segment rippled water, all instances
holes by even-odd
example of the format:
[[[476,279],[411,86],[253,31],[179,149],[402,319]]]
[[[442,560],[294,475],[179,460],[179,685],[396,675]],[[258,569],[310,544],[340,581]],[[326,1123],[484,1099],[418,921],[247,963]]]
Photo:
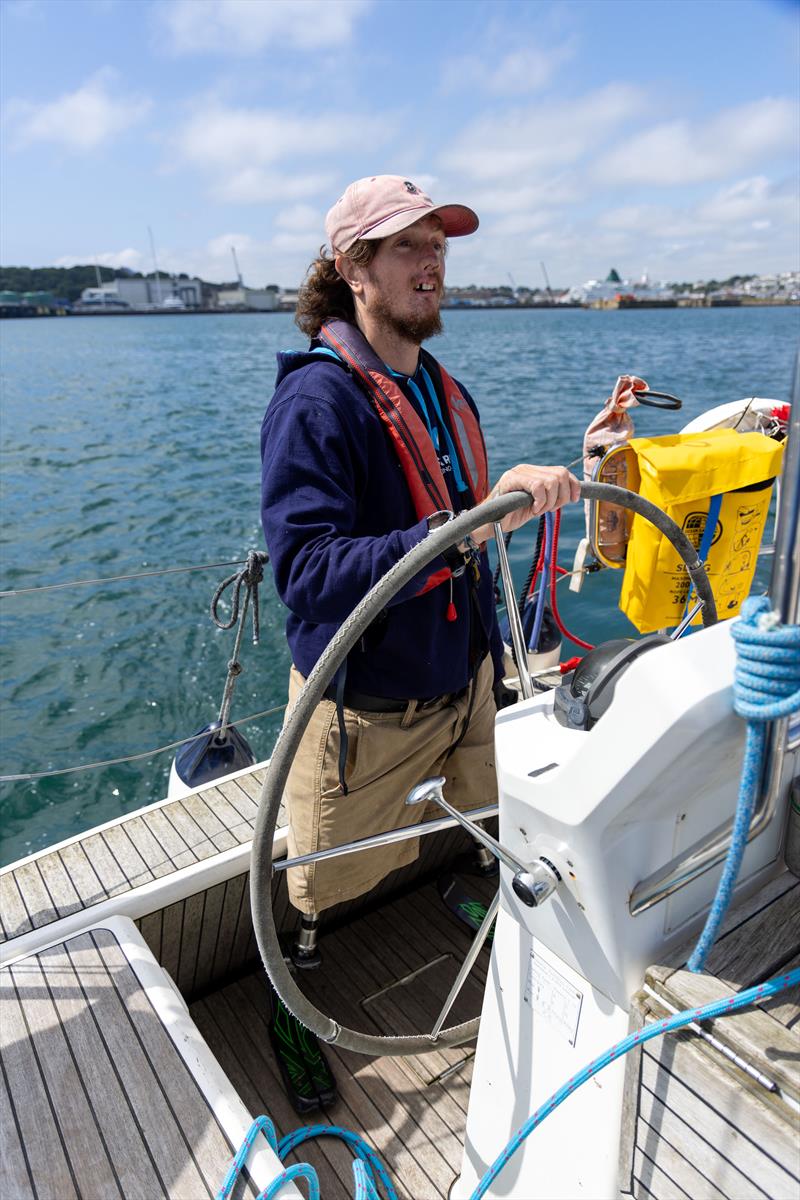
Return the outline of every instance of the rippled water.
[[[0,587],[7,589],[235,559],[262,545],[259,518],[259,426],[272,390],[275,351],[302,344],[289,315],[258,315],[4,321],[0,327],[2,350],[3,531]],[[207,613],[216,583],[236,568],[220,569],[2,598],[2,775],[58,768],[142,752],[188,735],[216,716],[234,635],[216,630]],[[432,348],[470,389],[481,407],[493,476],[516,461],[569,462],[578,456],[584,428],[622,371],[634,372],[685,401],[682,414],[637,411],[637,433],[669,433],[711,405],[753,394],[788,399],[798,325],[796,309],[448,312],[445,336]],[[165,796],[171,755],[165,753],[130,764],[32,783],[1,783],[3,863]],[[233,719],[284,703],[288,662],[281,609],[268,579],[263,588],[261,645],[243,647],[244,670],[234,696]],[[561,607],[567,623],[591,642],[631,630],[615,607],[620,576],[607,572],[590,580],[579,599],[565,592]],[[267,757],[280,723],[280,713],[243,727],[259,757]],[[567,513],[562,526],[562,563],[568,565],[583,523],[578,508]],[[524,576],[532,537],[519,534],[511,547],[515,570]]]

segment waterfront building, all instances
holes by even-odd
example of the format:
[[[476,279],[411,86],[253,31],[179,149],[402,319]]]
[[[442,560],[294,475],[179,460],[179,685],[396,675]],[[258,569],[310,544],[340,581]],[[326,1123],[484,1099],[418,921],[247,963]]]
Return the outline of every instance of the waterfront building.
[[[83,289],[79,305],[93,308],[106,307],[139,309],[166,308],[201,308],[203,302],[202,281],[195,278],[151,278],[121,276],[99,287]]]
[[[217,294],[217,305],[221,308],[231,308],[260,311],[274,311],[278,309],[278,297],[277,292],[271,289],[256,289],[239,285],[239,286],[221,289]]]

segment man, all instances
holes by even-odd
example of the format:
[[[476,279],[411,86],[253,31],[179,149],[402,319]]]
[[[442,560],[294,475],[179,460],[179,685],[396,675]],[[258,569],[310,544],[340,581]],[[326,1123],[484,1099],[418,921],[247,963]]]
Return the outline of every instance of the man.
[[[474,233],[479,218],[462,205],[435,205],[413,182],[398,176],[373,176],[351,184],[326,216],[329,247],[312,266],[299,298],[296,323],[312,339],[309,351],[280,355],[277,386],[262,427],[262,519],[278,592],[288,608],[287,636],[293,657],[290,702],[333,635],[361,598],[403,555],[443,521],[487,498],[488,470],[477,410],[471,398],[421,346],[440,331],[447,238]],[[287,786],[290,856],[312,852],[418,821],[420,812],[403,804],[409,789],[429,776],[445,775],[448,800],[465,810],[491,802],[496,793],[493,751],[494,689],[503,677],[502,651],[486,550],[464,545],[437,559],[398,594],[352,651],[307,728]],[[312,955],[317,913],[374,887],[389,871],[413,861],[419,851],[418,839],[290,870],[289,899],[305,916],[296,961]],[[579,497],[579,482],[563,468],[524,465],[503,473],[492,492],[528,491],[532,504],[503,521],[506,531]],[[493,534],[489,525],[473,533],[479,546]]]

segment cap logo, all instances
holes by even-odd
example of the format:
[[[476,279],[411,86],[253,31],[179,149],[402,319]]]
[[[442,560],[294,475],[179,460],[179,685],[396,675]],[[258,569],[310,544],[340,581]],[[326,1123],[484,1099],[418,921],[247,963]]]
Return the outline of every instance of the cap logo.
[[[407,180],[403,182],[407,191],[412,194],[419,194],[420,190],[415,184]]]

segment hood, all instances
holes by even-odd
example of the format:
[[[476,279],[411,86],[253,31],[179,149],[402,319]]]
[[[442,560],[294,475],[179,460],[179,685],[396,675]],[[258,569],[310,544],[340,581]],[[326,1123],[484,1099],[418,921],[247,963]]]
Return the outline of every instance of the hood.
[[[298,351],[281,351],[276,354],[277,366],[276,387],[292,372],[318,361],[328,359],[332,360],[343,366],[340,359],[330,350],[322,346],[316,341],[311,344],[308,350]]]

